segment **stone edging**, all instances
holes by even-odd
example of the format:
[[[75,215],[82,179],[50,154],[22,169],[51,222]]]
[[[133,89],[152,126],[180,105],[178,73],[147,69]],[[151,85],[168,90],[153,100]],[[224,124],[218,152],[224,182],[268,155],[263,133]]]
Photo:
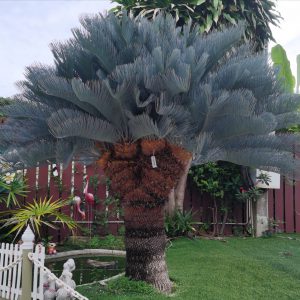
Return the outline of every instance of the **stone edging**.
[[[46,255],[44,259],[48,262],[64,259],[69,257],[92,256],[120,256],[124,257],[126,255],[126,251],[120,250],[99,249],[84,249],[80,250],[75,250],[60,252],[56,254],[52,255]]]

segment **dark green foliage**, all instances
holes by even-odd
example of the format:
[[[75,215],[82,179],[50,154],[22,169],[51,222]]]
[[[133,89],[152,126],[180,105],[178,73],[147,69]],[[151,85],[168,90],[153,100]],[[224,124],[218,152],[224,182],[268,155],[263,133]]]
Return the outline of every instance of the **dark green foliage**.
[[[95,249],[101,249],[99,248],[108,249],[112,249],[121,250],[125,249],[124,242],[124,238],[120,237],[117,237],[113,235],[110,234],[102,238],[95,236],[88,242],[86,246]]]
[[[201,192],[210,194],[213,197],[220,199],[224,198],[233,200],[235,196],[243,185],[244,184],[241,172],[241,167],[237,165],[229,163],[223,162],[218,163],[209,163],[204,165],[192,167],[189,173],[190,177],[195,185],[198,187]]]
[[[0,97],[0,124],[4,122],[5,118],[3,117],[5,117],[1,110],[1,106],[6,105],[10,103],[8,98],[6,98]],[[0,148],[1,150],[1,146]]]
[[[1,97],[0,98],[0,106],[5,105],[10,103],[10,99],[9,98]]]
[[[180,210],[176,210],[173,215],[166,215],[165,222],[165,230],[168,237],[172,237],[185,236],[189,234],[193,234],[195,232],[195,228],[193,226],[194,223],[193,218],[193,214],[191,210],[182,212]]]
[[[79,240],[73,239],[75,240],[68,240],[63,243],[62,247],[60,247],[60,251],[65,251],[71,249],[90,249],[88,248],[95,249],[107,249],[124,250],[125,248],[124,241],[124,237],[111,235],[111,234],[106,235],[108,236],[102,237],[95,236],[90,239],[91,240],[85,241]]]
[[[193,154],[193,164],[198,165],[221,160],[276,171],[289,176],[300,173],[299,162],[292,156],[297,136],[274,136],[269,133],[282,128],[286,128],[299,122],[300,116],[294,111],[299,104],[300,96],[285,93],[276,77],[276,72],[269,64],[266,53],[254,54],[251,45],[239,45],[244,29],[241,25],[204,36],[199,33],[199,27],[191,28],[191,23],[177,29],[176,22],[170,15],[157,17],[151,22],[144,18],[134,20],[125,14],[120,20],[113,13],[105,17],[99,15],[81,18],[82,27],[73,30],[73,37],[66,42],[53,44],[52,48],[55,58],[55,66],[34,65],[26,69],[26,80],[19,83],[23,93],[14,97],[13,103],[2,108],[10,120],[0,127],[1,146],[7,148],[2,158],[14,164],[13,168],[35,165],[38,161],[42,164],[48,161],[68,163],[73,158],[90,162],[98,160],[103,149],[111,149],[115,143],[133,143],[140,139],[165,139],[171,144],[176,144]]]
[[[265,191],[262,189],[256,187],[252,187],[247,190],[242,192],[240,192],[235,195],[238,201],[239,200],[245,202],[248,200],[256,202]]]
[[[252,0],[201,0],[150,0],[114,0],[119,4],[113,11],[119,15],[122,13],[122,9],[130,10],[134,16],[140,14],[149,18],[153,18],[158,14],[160,10],[170,13],[176,18],[177,26],[181,26],[189,22],[190,17],[194,24],[199,25],[200,32],[205,32],[231,24],[236,25],[240,20],[245,21],[246,26],[245,35],[245,40],[251,40],[255,42],[257,50],[265,49],[268,41],[274,40],[270,27],[271,24],[277,26],[280,19],[280,14],[275,10],[275,1],[265,0],[260,1]]]

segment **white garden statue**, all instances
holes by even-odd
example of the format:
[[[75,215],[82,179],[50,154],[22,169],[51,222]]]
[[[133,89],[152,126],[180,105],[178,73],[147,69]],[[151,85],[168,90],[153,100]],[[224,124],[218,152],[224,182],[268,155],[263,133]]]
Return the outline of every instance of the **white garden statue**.
[[[63,267],[63,271],[59,279],[65,283],[70,287],[73,289],[77,288],[76,287],[76,284],[74,280],[72,280],[73,275],[72,273],[75,269],[75,261],[72,259],[68,259],[67,262],[64,263]],[[65,288],[64,286],[57,285],[57,287],[56,300],[69,300],[73,299],[73,298]]]
[[[48,276],[48,278],[46,284],[44,284],[44,300],[54,300],[56,297],[56,292],[55,279]]]
[[[70,300],[74,299],[70,292],[66,289],[64,285],[56,283],[54,279],[53,280],[49,277],[47,275],[44,281],[44,300]],[[72,279],[73,275],[72,273],[75,269],[75,261],[72,259],[68,259],[66,263],[64,263],[62,273],[59,279],[72,289],[76,289],[76,284],[74,280]]]
[[[77,288],[74,280],[72,280],[72,276],[73,276],[71,272],[67,270],[64,270],[61,275],[60,279],[70,287],[73,289]],[[63,285],[57,290],[56,295],[56,300],[69,300],[73,299],[73,298]]]

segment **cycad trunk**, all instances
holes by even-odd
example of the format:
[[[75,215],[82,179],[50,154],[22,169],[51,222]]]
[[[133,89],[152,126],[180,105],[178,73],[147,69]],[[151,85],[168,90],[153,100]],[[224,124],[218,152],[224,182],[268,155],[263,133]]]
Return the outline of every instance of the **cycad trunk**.
[[[125,208],[125,223],[126,233],[125,237],[126,255],[126,276],[127,276],[136,280],[142,280],[151,284],[161,291],[166,293],[170,293],[172,288],[172,284],[169,278],[165,258],[166,237],[164,227],[164,217],[163,206],[159,205],[158,207],[149,208],[143,207],[135,207],[133,206]]]
[[[172,287],[172,284],[169,278],[165,259],[166,237],[164,227],[164,206],[170,192],[175,186],[183,172],[185,163],[191,158],[191,154],[178,146],[168,144],[166,141],[162,140],[151,141],[147,140],[143,140],[135,144],[121,144],[115,145],[113,149],[104,153],[99,163],[106,171],[111,180],[111,185],[112,191],[120,195],[124,210],[124,214],[126,233],[125,243],[126,247],[126,276],[136,280],[143,280],[153,285],[162,292],[169,293]]]

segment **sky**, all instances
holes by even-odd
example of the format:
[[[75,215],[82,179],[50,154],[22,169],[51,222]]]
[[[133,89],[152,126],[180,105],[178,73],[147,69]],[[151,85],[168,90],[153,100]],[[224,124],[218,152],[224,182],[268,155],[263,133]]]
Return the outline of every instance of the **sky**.
[[[111,1],[97,0],[67,0],[63,1],[59,0],[30,0],[0,0],[0,96],[5,97],[11,96],[19,92],[14,82],[24,79],[23,75],[25,67],[37,62],[48,64],[53,64],[53,58],[49,46],[50,43],[56,40],[65,40],[71,37],[71,28],[78,27],[79,24],[78,17],[86,13],[93,14],[106,11],[115,6]]]
[[[71,37],[70,29],[79,26],[78,19],[80,15],[87,13],[92,13],[103,12],[115,6],[111,1],[99,0],[67,0],[63,1],[59,0],[0,0],[0,96],[8,97],[18,92],[15,82],[24,78],[23,76],[25,67],[35,62],[39,62],[47,64],[52,64],[53,60],[49,45],[52,41],[59,40],[64,40]],[[286,49],[289,58],[291,62],[293,73],[296,74],[296,55],[300,53],[300,26],[297,26],[300,9],[300,0],[278,0],[277,7],[284,20],[281,21],[281,28],[272,27],[275,39],[279,43]]]

